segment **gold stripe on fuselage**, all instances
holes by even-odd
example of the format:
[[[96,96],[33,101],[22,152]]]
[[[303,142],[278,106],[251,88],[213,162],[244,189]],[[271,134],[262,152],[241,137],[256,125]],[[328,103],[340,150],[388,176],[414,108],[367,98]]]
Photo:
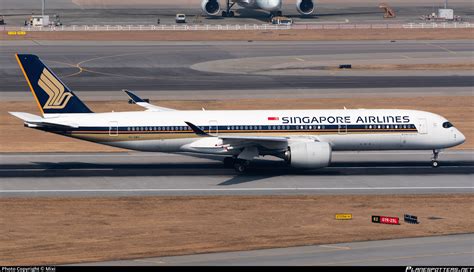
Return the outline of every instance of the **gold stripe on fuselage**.
[[[179,133],[173,132],[162,132],[158,133],[154,132],[131,132],[133,131],[120,132],[116,135],[112,136],[107,132],[85,132],[72,132],[65,135],[85,140],[92,141],[105,142],[128,141],[155,140],[165,140],[189,138],[196,138],[201,137],[190,131],[179,131]],[[396,134],[417,133],[417,130],[405,131],[390,131],[378,130],[374,133],[374,131],[350,131],[338,133],[338,130],[332,131],[320,131],[316,132],[300,131],[285,132],[285,131],[274,132],[270,131],[266,132],[260,132],[245,131],[233,133],[220,133],[219,136],[236,136],[244,134],[247,136],[284,136],[282,137],[291,136],[307,136],[330,135],[341,135],[360,134]]]

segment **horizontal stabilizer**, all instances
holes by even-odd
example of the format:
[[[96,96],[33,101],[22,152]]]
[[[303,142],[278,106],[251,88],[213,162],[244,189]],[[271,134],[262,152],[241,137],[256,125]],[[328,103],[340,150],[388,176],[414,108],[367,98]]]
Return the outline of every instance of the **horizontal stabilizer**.
[[[50,119],[46,119],[39,116],[27,113],[19,112],[8,112],[12,115],[24,121],[25,125],[29,127],[38,128],[76,128],[79,126],[73,126],[68,124],[56,123],[50,121]]]
[[[39,121],[43,120],[43,118],[39,116],[33,114],[21,112],[8,112],[12,115],[24,121],[38,122]]]

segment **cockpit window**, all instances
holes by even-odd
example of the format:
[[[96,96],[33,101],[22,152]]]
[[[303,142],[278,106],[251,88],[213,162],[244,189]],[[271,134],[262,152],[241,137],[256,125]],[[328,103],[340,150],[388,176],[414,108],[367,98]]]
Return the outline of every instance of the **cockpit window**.
[[[452,126],[454,125],[449,122],[444,122],[442,126],[444,127],[442,128],[447,128],[454,127]]]

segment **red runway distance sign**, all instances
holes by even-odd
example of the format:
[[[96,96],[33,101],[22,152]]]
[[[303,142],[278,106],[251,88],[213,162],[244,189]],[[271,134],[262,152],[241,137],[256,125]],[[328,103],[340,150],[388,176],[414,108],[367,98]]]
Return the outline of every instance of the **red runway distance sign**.
[[[397,217],[378,216],[372,216],[372,221],[373,223],[388,224],[399,225],[399,218]]]
[[[380,216],[380,223],[383,224],[393,224],[398,225],[399,223],[399,218],[397,217],[392,217]]]

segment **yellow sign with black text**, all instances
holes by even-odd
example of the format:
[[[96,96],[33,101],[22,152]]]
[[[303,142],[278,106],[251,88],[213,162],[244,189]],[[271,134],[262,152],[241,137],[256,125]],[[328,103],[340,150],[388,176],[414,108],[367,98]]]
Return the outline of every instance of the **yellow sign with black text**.
[[[335,217],[336,220],[351,220],[352,218],[352,214],[336,214]]]
[[[26,35],[26,32],[24,31],[8,31],[7,34],[10,35]]]

